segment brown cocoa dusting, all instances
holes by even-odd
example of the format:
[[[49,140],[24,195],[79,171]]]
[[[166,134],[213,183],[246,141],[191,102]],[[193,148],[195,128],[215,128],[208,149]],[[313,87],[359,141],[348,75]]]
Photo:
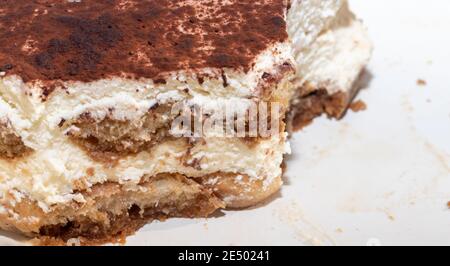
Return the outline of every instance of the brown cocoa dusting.
[[[58,127],[61,127],[59,128],[63,127],[66,121],[65,119],[61,119],[59,123],[58,122]]]
[[[286,1],[265,0],[251,1],[231,0],[229,4],[216,4],[210,0],[200,6],[196,1],[153,0],[145,1],[134,1],[129,5],[120,5],[124,1],[116,0],[105,1],[85,0],[79,2],[55,1],[4,0],[0,2],[2,13],[0,17],[0,68],[8,74],[16,74],[23,78],[25,82],[40,81],[78,81],[87,82],[114,76],[123,76],[129,78],[151,78],[162,82],[161,76],[168,72],[191,69],[202,69],[207,67],[220,69],[227,68],[241,69],[247,72],[251,68],[255,57],[274,43],[285,41],[288,37],[284,17],[287,6]],[[57,87],[47,86],[43,94],[46,99]],[[29,43],[33,44],[33,50],[25,49]]]

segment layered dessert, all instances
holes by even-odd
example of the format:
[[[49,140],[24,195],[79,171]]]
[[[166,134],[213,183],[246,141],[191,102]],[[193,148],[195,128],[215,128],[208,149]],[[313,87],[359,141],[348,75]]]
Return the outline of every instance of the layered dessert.
[[[361,24],[349,10],[346,1],[295,0],[231,1],[202,0],[94,1],[44,1],[14,0],[0,3],[0,90],[0,227],[38,238],[46,244],[63,244],[74,241],[81,244],[95,244],[113,240],[133,233],[148,221],[173,217],[206,217],[219,209],[249,207],[267,199],[281,188],[283,156],[290,152],[287,130],[305,125],[323,113],[338,118],[343,115],[357,91],[354,85],[370,57],[371,45]]]
[[[363,23],[350,11],[347,1],[312,1],[292,1],[293,6],[288,13],[288,31],[293,43],[293,52],[296,64],[296,78],[294,84],[296,92],[291,109],[290,116],[293,120],[293,129],[298,130],[309,124],[315,118],[324,114],[329,118],[341,119],[361,87],[359,82],[364,70],[370,59],[373,48]],[[299,19],[304,21],[298,23]]]

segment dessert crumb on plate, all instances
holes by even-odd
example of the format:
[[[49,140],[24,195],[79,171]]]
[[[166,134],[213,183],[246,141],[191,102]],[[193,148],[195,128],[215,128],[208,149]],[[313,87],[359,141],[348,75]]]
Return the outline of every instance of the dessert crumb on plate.
[[[418,79],[417,81],[417,85],[420,86],[426,86],[427,85],[427,81],[423,79]]]

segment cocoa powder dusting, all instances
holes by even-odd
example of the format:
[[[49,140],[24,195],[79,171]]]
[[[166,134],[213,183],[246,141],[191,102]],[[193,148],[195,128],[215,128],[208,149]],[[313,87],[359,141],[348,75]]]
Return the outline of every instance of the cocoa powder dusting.
[[[273,44],[288,39],[284,17],[287,6],[286,1],[272,0],[233,0],[229,1],[213,0],[192,1],[182,0],[84,0],[80,2],[72,2],[56,0],[2,0],[0,4],[0,69],[8,74],[17,74],[26,82],[80,81],[87,82],[114,76],[133,78],[152,78],[164,83],[163,74],[172,71],[191,69],[196,70],[207,67],[216,68],[234,68],[248,71],[251,67],[255,56]],[[53,90],[49,85],[45,93],[46,98]]]

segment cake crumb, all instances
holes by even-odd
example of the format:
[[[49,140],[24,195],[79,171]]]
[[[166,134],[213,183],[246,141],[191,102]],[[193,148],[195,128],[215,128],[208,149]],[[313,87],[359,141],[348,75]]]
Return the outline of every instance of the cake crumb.
[[[358,112],[367,110],[367,106],[366,103],[361,100],[359,100],[355,102],[350,105],[350,109],[354,112]]]
[[[417,81],[417,85],[420,86],[426,86],[427,84],[426,80],[422,79],[418,79]]]
[[[91,167],[92,168],[88,168],[86,171],[86,173],[89,177],[93,177],[95,174],[95,169]]]
[[[447,206],[450,210],[450,201],[448,203],[447,201]]]
[[[337,228],[336,231],[336,233],[343,233],[343,229],[339,228]]]

